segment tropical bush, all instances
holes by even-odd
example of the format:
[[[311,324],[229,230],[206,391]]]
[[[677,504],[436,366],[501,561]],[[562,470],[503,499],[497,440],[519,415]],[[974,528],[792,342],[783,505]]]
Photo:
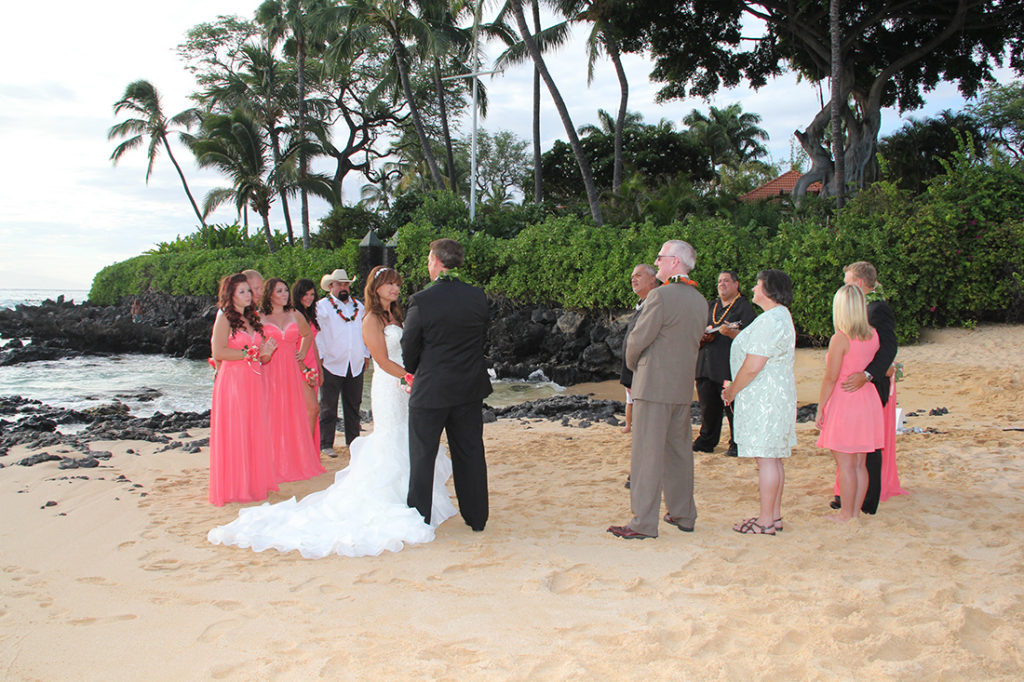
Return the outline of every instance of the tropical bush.
[[[1019,208],[1024,198],[1024,170],[1000,162],[984,163],[966,146],[944,165],[945,173],[929,180],[923,193],[916,194],[883,180],[858,193],[838,214],[823,201],[808,200],[801,210],[762,207],[711,216],[694,215],[663,225],[653,216],[624,228],[593,225],[589,219],[573,215],[553,215],[522,206],[502,228],[493,218],[478,219],[472,232],[464,202],[448,193],[421,193],[396,235],[396,266],[405,278],[404,293],[413,293],[428,284],[426,260],[430,241],[444,236],[459,240],[466,249],[465,279],[518,302],[591,310],[613,310],[631,307],[635,301],[627,277],[637,263],[652,262],[664,240],[685,238],[698,250],[697,265],[691,274],[706,297],[713,298],[718,271],[735,269],[748,295],[758,270],[780,267],[793,278],[795,291],[792,313],[802,339],[821,342],[832,333],[831,300],[842,280],[844,264],[867,259],[878,267],[883,291],[896,311],[898,337],[904,341],[916,340],[922,326],[969,325],[981,320],[1024,320],[1024,223]],[[208,228],[203,235],[191,235],[100,271],[94,281],[90,301],[113,304],[123,296],[149,291],[213,295],[220,276],[249,267],[289,281],[301,276],[315,278],[340,266],[354,272],[358,263],[358,240],[345,240],[338,249],[283,248],[271,255],[264,242],[220,228]],[[213,249],[202,247],[211,238],[231,245]]]

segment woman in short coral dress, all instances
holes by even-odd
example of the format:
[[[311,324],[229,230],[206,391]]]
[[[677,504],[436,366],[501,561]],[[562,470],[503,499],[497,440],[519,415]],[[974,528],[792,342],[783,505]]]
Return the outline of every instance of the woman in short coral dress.
[[[868,485],[866,454],[882,447],[884,443],[884,418],[881,402],[873,385],[869,383],[852,392],[835,389],[851,374],[862,371],[872,360],[879,347],[878,333],[868,324],[866,302],[863,292],[856,285],[844,285],[835,294],[833,302],[833,317],[835,332],[830,341],[819,399],[819,407],[816,422],[820,432],[816,445],[831,450],[836,460],[841,500],[840,511],[831,517],[836,522],[845,523],[859,516]]]
[[[220,284],[218,303],[221,312],[215,320],[211,342],[212,359],[219,365],[215,378],[212,398],[209,464],[209,501],[218,507],[230,502],[246,502],[264,500],[270,491],[278,490],[269,444],[259,357],[269,358],[276,342],[264,340],[261,324],[252,301],[252,294],[245,275],[235,274],[224,278]]]
[[[260,308],[265,337],[277,340],[277,349],[263,368],[264,384],[269,420],[270,442],[278,482],[305,480],[325,472],[320,462],[320,454],[309,427],[305,390],[306,381],[301,369],[313,337],[306,319],[291,307],[288,284],[278,278],[272,278],[266,282]]]
[[[298,279],[292,286],[292,302],[297,312],[305,318],[310,327],[313,340],[303,361],[303,372],[306,379],[305,389],[307,412],[309,416],[311,429],[315,443],[320,444],[319,412],[318,389],[322,382],[321,363],[315,339],[319,331],[319,323],[316,318],[316,308],[317,298],[315,284],[311,279]]]

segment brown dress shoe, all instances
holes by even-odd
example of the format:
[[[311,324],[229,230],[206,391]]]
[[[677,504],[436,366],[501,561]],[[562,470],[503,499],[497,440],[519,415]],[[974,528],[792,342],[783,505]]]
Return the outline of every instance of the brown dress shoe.
[[[610,526],[606,531],[618,537],[625,539],[644,539],[657,537],[640,533],[626,526]]]
[[[694,532],[694,527],[686,527],[682,525],[674,519],[667,513],[663,518],[665,522],[675,526],[680,530],[684,532]]]

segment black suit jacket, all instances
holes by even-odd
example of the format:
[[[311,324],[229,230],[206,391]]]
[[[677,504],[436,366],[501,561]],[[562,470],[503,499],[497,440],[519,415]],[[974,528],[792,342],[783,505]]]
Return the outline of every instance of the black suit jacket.
[[[877,331],[879,339],[879,348],[873,359],[865,369],[871,374],[883,405],[887,404],[890,388],[890,378],[885,375],[894,360],[898,349],[895,328],[895,321],[893,311],[887,302],[883,300],[868,302],[867,309],[869,324]]]
[[[492,392],[485,361],[486,334],[489,320],[489,307],[484,291],[463,282],[442,280],[434,283],[424,290],[412,296],[407,313],[402,340],[403,358],[406,370],[415,375],[410,397],[410,407],[432,408],[447,407],[481,400]]]

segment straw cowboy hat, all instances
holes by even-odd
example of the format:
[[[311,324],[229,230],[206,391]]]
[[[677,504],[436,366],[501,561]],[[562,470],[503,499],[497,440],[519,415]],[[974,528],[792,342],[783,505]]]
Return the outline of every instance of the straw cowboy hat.
[[[345,269],[336,269],[331,273],[323,276],[320,281],[320,288],[326,291],[329,290],[330,284],[333,282],[344,282],[351,283],[355,280],[349,277]]]

